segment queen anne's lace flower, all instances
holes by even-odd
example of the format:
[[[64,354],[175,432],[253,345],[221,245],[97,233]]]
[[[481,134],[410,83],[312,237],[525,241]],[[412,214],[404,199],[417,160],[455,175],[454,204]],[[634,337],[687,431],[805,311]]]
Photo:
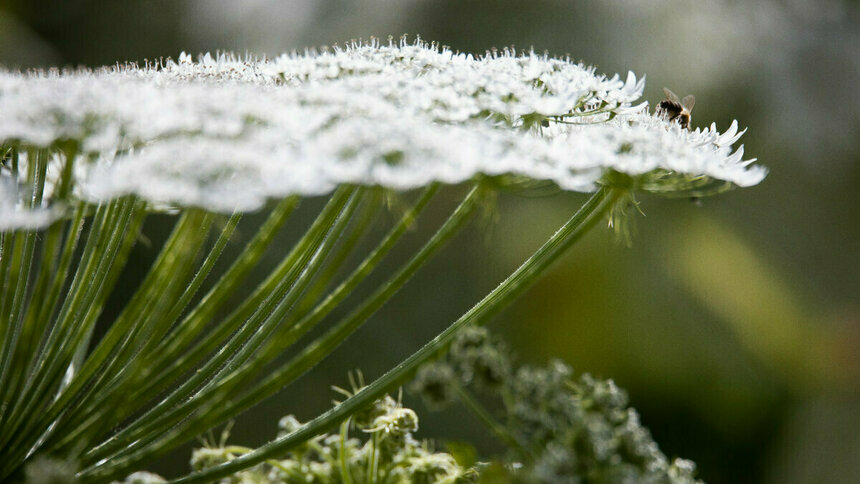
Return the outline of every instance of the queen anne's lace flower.
[[[663,192],[673,191],[672,180],[716,180],[740,186],[756,185],[765,175],[765,169],[742,160],[743,149],[731,149],[739,134],[736,122],[722,135],[714,125],[688,133],[647,113],[647,107],[633,105],[641,96],[645,81],[629,73],[626,79],[596,75],[591,67],[533,53],[519,55],[506,51],[475,57],[421,42],[381,44],[376,42],[261,60],[224,55],[202,55],[195,63],[189,55],[143,67],[128,65],[91,71],[0,73],[0,141],[20,151],[20,164],[26,165],[28,148],[76,147],[73,196],[94,203],[132,192],[156,204],[195,205],[218,211],[254,210],[271,197],[324,194],[340,183],[376,184],[398,189],[416,188],[432,181],[459,183],[480,174],[493,175],[511,173],[553,182],[565,190],[590,191],[605,181],[609,170],[643,178],[637,188]],[[0,227],[43,225],[46,221],[21,215],[21,203],[0,207]],[[48,185],[44,205],[57,204]],[[9,181],[9,170],[0,168],[0,175]],[[52,157],[52,164],[65,163],[63,157]],[[49,174],[62,171],[56,166],[49,166]]]

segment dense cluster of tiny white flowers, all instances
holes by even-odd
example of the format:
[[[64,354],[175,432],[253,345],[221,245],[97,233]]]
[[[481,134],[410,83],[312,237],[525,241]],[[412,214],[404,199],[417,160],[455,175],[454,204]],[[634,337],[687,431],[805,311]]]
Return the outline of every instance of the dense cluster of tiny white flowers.
[[[77,150],[73,196],[95,203],[131,192],[158,204],[196,205],[219,211],[258,209],[266,199],[292,194],[311,195],[324,194],[340,183],[376,184],[404,190],[436,181],[459,183],[480,174],[512,173],[554,182],[566,190],[593,191],[610,169],[636,176],[657,169],[689,176],[706,176],[744,186],[756,184],[764,177],[765,169],[741,161],[742,150],[731,150],[737,134],[736,123],[723,135],[713,127],[688,133],[648,114],[644,105],[633,105],[641,96],[645,81],[629,73],[626,79],[602,77],[584,65],[533,53],[495,52],[482,57],[456,53],[424,42],[362,43],[324,51],[284,55],[272,60],[203,55],[195,63],[189,55],[143,67],[127,65],[93,71],[0,72],[0,141],[20,150],[20,163],[26,164],[26,148],[74,144]],[[45,204],[52,203],[49,185]]]

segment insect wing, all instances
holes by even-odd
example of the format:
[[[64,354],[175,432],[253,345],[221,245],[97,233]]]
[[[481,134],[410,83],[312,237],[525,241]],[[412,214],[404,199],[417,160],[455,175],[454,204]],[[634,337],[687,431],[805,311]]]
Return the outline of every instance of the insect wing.
[[[667,99],[675,103],[680,104],[682,104],[681,103],[677,95],[673,92],[667,88],[663,87],[663,91]]]
[[[688,112],[691,112],[695,103],[695,96],[693,95],[687,95],[689,96],[685,96],[681,102],[682,106],[687,109]]]

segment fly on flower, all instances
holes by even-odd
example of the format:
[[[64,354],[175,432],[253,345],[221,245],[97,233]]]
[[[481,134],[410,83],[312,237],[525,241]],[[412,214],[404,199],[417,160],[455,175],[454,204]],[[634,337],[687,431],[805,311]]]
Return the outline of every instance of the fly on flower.
[[[691,118],[691,112],[695,103],[695,97],[692,95],[685,96],[682,100],[672,91],[665,87],[663,89],[666,99],[659,103],[656,110],[656,114],[670,121],[677,121],[680,126],[685,129],[689,129]]]

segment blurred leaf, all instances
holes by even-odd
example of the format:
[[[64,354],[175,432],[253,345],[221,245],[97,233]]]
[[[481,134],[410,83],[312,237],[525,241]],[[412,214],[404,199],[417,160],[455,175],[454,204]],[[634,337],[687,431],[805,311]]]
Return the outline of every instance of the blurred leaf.
[[[446,442],[445,447],[459,465],[466,468],[474,466],[477,462],[477,452],[474,446],[470,443],[458,441],[449,441],[451,442]]]
[[[788,387],[803,392],[850,381],[852,372],[846,372],[833,357],[837,354],[837,334],[826,324],[822,324],[825,312],[802,297],[785,276],[774,269],[729,226],[702,216],[688,221],[685,227],[685,236],[676,238],[665,245],[667,252],[680,262],[667,267],[670,276],[676,279],[712,312],[721,318],[743,346],[779,375]]]

